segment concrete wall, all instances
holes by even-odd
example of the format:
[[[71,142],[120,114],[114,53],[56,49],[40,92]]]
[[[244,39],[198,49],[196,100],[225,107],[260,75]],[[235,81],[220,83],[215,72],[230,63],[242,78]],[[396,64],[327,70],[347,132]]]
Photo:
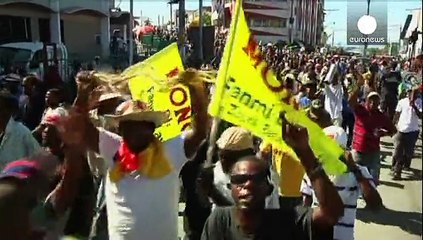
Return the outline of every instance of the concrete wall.
[[[101,18],[94,16],[73,14],[71,15],[62,15],[63,22],[65,31],[64,35],[65,39],[65,43],[68,50],[69,56],[74,57],[80,58],[84,60],[93,59],[97,55],[101,56],[102,50],[101,45],[96,43],[96,35],[101,35]]]
[[[31,31],[32,41],[40,41],[38,19],[45,18],[52,20],[59,17],[63,20],[64,28],[64,41],[71,58],[76,57],[84,59],[93,59],[96,55],[108,57],[110,36],[109,29],[109,21],[108,17],[100,16],[94,11],[103,12],[108,14],[109,8],[114,0],[60,0],[60,5],[59,7],[62,12],[60,15],[48,9],[53,9],[51,4],[58,0],[15,0],[13,1],[0,1],[0,15],[5,15],[27,17],[31,18]],[[66,14],[62,11],[81,8],[92,10],[95,12],[85,12],[81,14],[76,13],[72,14]],[[57,30],[58,26],[50,24],[52,36],[52,41],[57,41]],[[101,36],[101,44],[96,43],[96,35]],[[23,5],[19,3],[32,3],[38,5],[27,4]],[[1,5],[5,3],[18,3],[14,5],[13,4]]]

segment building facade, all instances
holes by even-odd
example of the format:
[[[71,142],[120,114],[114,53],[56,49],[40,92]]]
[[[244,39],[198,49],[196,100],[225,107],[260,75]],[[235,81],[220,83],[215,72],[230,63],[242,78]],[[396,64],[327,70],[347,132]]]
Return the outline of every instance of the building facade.
[[[2,33],[0,37],[0,43],[27,41],[35,42],[58,43],[63,42],[66,46],[70,57],[85,60],[97,55],[102,56],[108,56],[109,51],[110,33],[109,12],[114,4],[114,0],[11,0],[0,0],[0,29]]]
[[[323,10],[324,4],[324,0],[243,0],[243,7],[250,29],[259,41],[266,42],[274,42],[283,41],[288,42],[299,41],[313,46],[320,45],[322,40],[324,15]],[[224,19],[221,22],[228,28],[231,18],[231,13],[234,7],[234,0],[225,0],[224,9],[220,8],[221,0],[215,0],[212,4],[216,10],[212,10],[216,16],[220,16]]]
[[[400,52],[402,57],[406,58],[410,58],[415,57],[423,53],[423,13],[421,9],[416,9],[411,12],[407,17],[403,26],[402,30],[400,34],[400,38],[402,43],[401,50]],[[416,42],[412,43],[410,40],[413,35],[417,37]]]

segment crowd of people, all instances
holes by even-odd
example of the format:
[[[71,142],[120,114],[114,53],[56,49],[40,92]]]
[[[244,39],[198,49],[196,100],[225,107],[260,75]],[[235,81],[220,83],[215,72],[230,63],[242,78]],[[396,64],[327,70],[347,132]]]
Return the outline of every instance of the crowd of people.
[[[222,121],[216,143],[209,142],[212,118],[206,112],[212,93],[207,85],[187,83],[191,95],[192,123],[191,129],[172,139],[160,143],[153,132],[167,121],[166,113],[152,110],[146,103],[133,100],[128,94],[101,89],[96,72],[80,71],[75,75],[75,94],[70,97],[59,75],[52,75],[42,81],[34,75],[22,76],[10,74],[3,78],[0,93],[0,224],[2,239],[18,240],[59,239],[67,235],[80,239],[125,239],[178,240],[178,199],[185,202],[184,225],[185,239],[281,239],[354,239],[354,225],[358,200],[361,195],[369,211],[383,208],[383,200],[377,190],[381,165],[380,140],[382,136],[393,136],[395,145],[392,161],[392,179],[400,180],[404,171],[410,171],[415,146],[419,136],[419,120],[422,116],[421,83],[423,56],[405,61],[389,58],[372,58],[369,65],[357,58],[317,52],[294,51],[269,44],[260,46],[264,57],[291,96],[291,103],[316,123],[345,150],[343,160],[348,169],[343,175],[328,176],[310,146],[307,129],[290,123],[281,115],[283,139],[301,161],[294,160],[287,149],[281,149],[254,136],[247,130]],[[216,39],[216,56],[211,65],[218,68],[221,60],[226,34],[221,32]],[[209,145],[216,145],[213,165],[204,166]],[[414,80],[405,79],[403,71],[414,71]]]

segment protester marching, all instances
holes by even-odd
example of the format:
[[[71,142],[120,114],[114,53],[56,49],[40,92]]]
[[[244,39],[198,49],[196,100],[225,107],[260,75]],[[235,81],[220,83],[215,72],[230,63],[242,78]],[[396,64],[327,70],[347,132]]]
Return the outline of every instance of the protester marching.
[[[242,5],[237,0],[230,29],[218,28],[214,43],[214,58],[200,67],[189,66],[181,56],[174,30],[154,30],[173,43],[143,61],[132,65],[117,74],[98,69],[88,70],[76,69],[70,82],[63,82],[60,75],[52,73],[45,76],[9,74],[2,77],[0,91],[0,240],[23,240],[90,239],[95,240],[179,240],[179,203],[184,202],[183,224],[185,240],[292,239],[353,240],[359,201],[365,201],[365,211],[377,212],[384,208],[384,198],[380,193],[382,160],[381,137],[392,137],[394,143],[390,171],[393,182],[400,182],[411,167],[417,141],[421,136],[423,55],[410,59],[371,57],[369,63],[352,56],[342,56],[335,52],[323,53],[317,48],[312,51],[256,41],[248,26]],[[121,58],[115,58],[116,64],[126,65]]]

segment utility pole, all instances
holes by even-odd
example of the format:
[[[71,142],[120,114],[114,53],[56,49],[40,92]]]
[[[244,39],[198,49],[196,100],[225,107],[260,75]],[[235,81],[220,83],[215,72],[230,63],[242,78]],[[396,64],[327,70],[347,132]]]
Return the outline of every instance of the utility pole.
[[[199,50],[199,59],[201,62],[202,64],[204,56],[203,55],[203,21],[202,16],[203,0],[199,0]]]
[[[130,0],[130,20],[129,27],[130,31],[129,38],[129,66],[131,66],[133,62],[133,48],[134,50],[133,41],[133,30],[134,26],[133,9],[133,0]]]
[[[332,42],[331,44],[332,48],[336,47],[334,45],[335,27],[334,29],[335,26],[335,22],[333,22],[332,38]]]
[[[173,24],[172,25],[173,20],[173,18],[172,14],[173,16],[172,3],[169,3],[170,7],[170,26],[172,30]]]
[[[185,0],[180,0],[179,3],[179,12],[178,10],[179,16],[178,37],[178,43],[180,48],[181,54],[182,59],[185,59]]]
[[[335,22],[332,22],[333,26],[332,35],[332,42],[331,47],[334,47],[334,35],[335,31],[334,28]],[[338,9],[323,9],[324,13],[325,12],[324,14],[326,15],[326,12],[335,12],[340,10]],[[326,42],[325,43],[326,45]]]
[[[368,44],[366,41],[364,44],[363,55],[363,57],[366,57]],[[367,0],[367,8],[366,15],[369,16],[370,8],[370,4],[371,0]]]
[[[289,43],[290,45],[293,41],[292,37],[293,27],[294,20],[293,17],[293,10],[294,0],[291,0],[290,3],[290,10],[289,27]]]

